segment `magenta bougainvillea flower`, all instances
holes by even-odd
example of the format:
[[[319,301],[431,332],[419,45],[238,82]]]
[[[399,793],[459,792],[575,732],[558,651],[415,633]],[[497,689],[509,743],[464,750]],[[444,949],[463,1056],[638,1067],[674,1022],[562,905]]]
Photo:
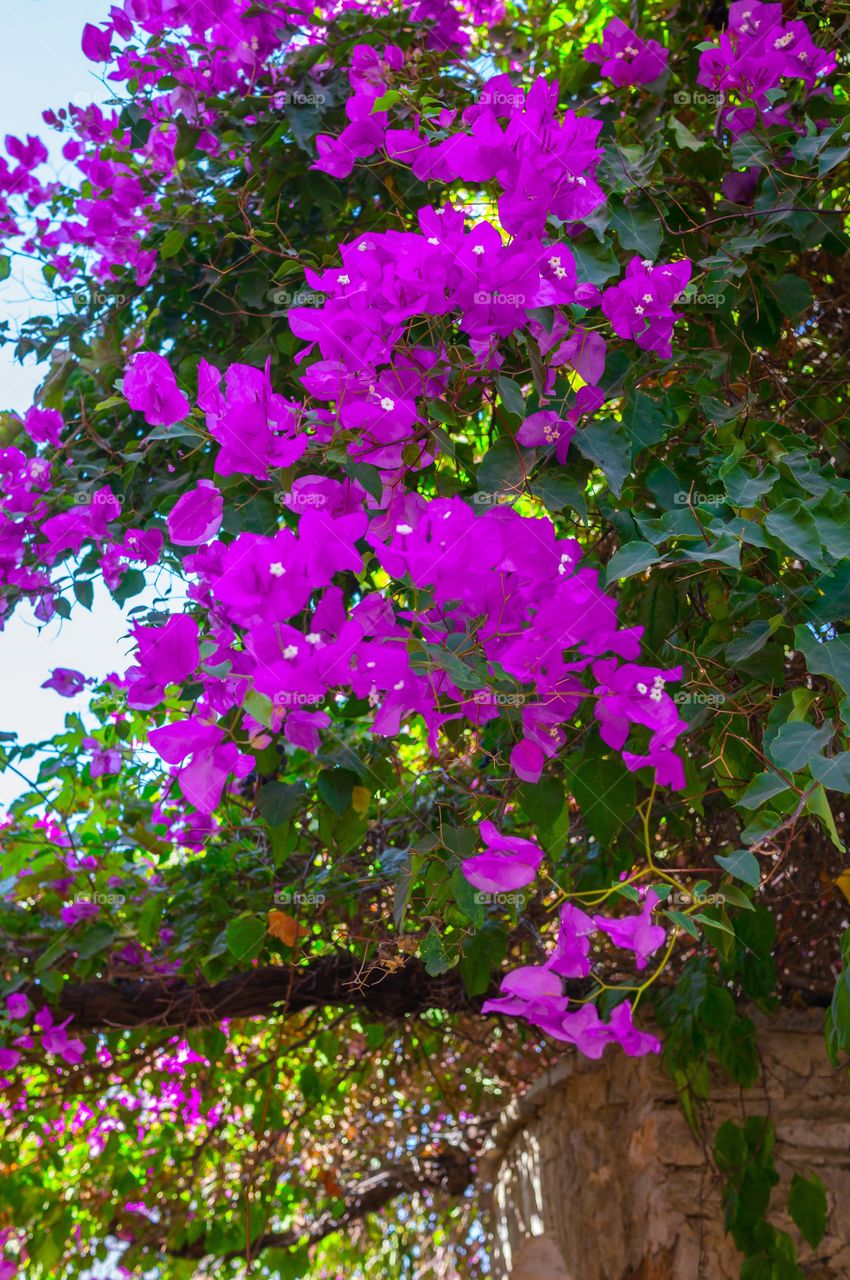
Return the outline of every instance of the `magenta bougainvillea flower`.
[[[501,985],[502,996],[485,1001],[482,1012],[523,1018],[554,1039],[575,1046],[586,1058],[599,1059],[608,1044],[617,1044],[631,1057],[660,1052],[660,1041],[653,1035],[639,1031],[633,1024],[631,1006],[627,1001],[617,1005],[608,1022],[602,1020],[595,1005],[587,1003],[570,1010],[568,998],[563,994],[561,981],[551,968],[543,966],[524,966],[505,975]]]
[[[222,792],[229,777],[246,777],[254,765],[254,757],[239,752],[235,744],[224,742],[224,731],[217,726],[205,723],[195,716],[184,721],[153,730],[149,734],[150,743],[167,763],[178,766],[176,775],[185,798],[203,814],[212,813],[220,801]]]
[[[152,352],[139,352],[132,358],[124,375],[123,391],[132,409],[141,412],[150,425],[172,426],[187,416],[191,407],[188,399],[179,389],[174,375],[167,361],[161,356]]]
[[[99,906],[94,902],[80,900],[64,905],[61,909],[60,915],[63,924],[70,927],[82,921],[96,917],[99,913]]]
[[[77,1065],[82,1059],[85,1053],[85,1046],[81,1040],[69,1037],[65,1028],[73,1021],[70,1017],[56,1026],[51,1011],[45,1007],[35,1015],[34,1023],[41,1033],[41,1044],[46,1052],[60,1057],[69,1065]]]
[[[95,738],[87,737],[83,739],[83,746],[89,750],[89,770],[92,778],[114,775],[120,772],[122,760],[120,749],[105,746]]]
[[[220,531],[223,515],[223,501],[220,491],[210,480],[200,480],[194,489],[182,495],[167,517],[169,536],[173,544],[188,546],[199,545],[209,541]]]
[[[644,896],[640,911],[635,915],[614,919],[596,915],[593,919],[599,928],[608,934],[616,945],[634,952],[636,966],[640,971],[645,968],[649,957],[664,943],[666,935],[663,926],[652,924],[652,913],[659,904],[658,896],[651,890],[647,890]]]
[[[500,893],[512,891],[530,884],[535,877],[543,857],[543,852],[535,841],[502,835],[492,822],[484,820],[480,825],[480,832],[487,849],[486,853],[466,858],[462,864],[464,876],[478,889],[490,893]]]
[[[83,674],[73,669],[59,667],[54,669],[49,679],[42,683],[41,688],[51,689],[63,697],[73,698],[82,691],[89,682]]]
[[[801,79],[810,91],[819,80],[833,71],[836,64],[836,51],[827,52],[816,45],[804,21],[785,22],[781,3],[763,3],[759,0],[736,0],[730,6],[728,27],[715,46],[701,50],[698,83],[755,104],[755,110],[749,115],[738,114],[737,133],[753,127],[758,119],[765,124],[785,124],[784,112],[773,107],[769,94],[785,79]],[[728,110],[725,118],[734,122],[737,116]]]
[[[610,20],[603,32],[601,42],[588,45],[583,52],[587,61],[601,64],[601,74],[609,79],[618,87],[650,84],[657,80],[667,68],[668,50],[654,40],[643,40],[620,19],[615,17]]]
[[[28,998],[22,993],[14,993],[6,998],[5,1004],[8,1015],[11,1019],[19,1020],[27,1016],[30,1007]]]
[[[89,60],[97,62],[109,62],[111,58],[111,32],[103,30],[88,22],[83,29],[81,45],[83,53]]]
[[[559,916],[560,927],[555,947],[547,962],[547,968],[564,977],[573,978],[586,976],[590,971],[589,953],[591,936],[596,930],[596,925],[592,917],[579,908],[568,902],[560,907]]]
[[[633,257],[627,267],[624,279],[619,283],[605,290],[602,296],[602,309],[618,336],[632,339],[641,349],[654,351],[664,358],[670,358],[672,351],[671,341],[675,316],[672,307],[687,286],[691,275],[691,264],[687,260],[655,266],[648,260]]]
[[[133,627],[133,637],[137,644],[137,665],[127,672],[128,701],[132,707],[147,708],[157,705],[163,699],[165,686],[183,681],[195,670],[199,661],[198,626],[194,618],[186,614],[172,615],[162,627]]]
[[[34,406],[27,410],[24,421],[25,430],[34,443],[47,443],[57,448],[61,443],[61,438],[64,425],[61,414],[57,410],[49,409],[42,409]]]

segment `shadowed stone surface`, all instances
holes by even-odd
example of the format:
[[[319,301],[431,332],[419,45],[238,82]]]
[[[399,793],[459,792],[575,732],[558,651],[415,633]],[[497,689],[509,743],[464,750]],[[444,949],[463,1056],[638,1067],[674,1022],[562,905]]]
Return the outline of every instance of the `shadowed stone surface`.
[[[742,1120],[740,1089],[718,1073],[702,1118],[705,1145],[690,1131],[673,1087],[655,1058],[632,1060],[609,1051],[600,1063],[569,1056],[506,1111],[481,1166],[481,1182],[490,1187],[495,1280],[738,1280],[742,1260],[723,1230],[720,1181],[710,1159],[714,1132],[725,1119]],[[806,1276],[827,1280],[850,1277],[850,1084],[845,1070],[833,1070],[825,1055],[822,1011],[785,1012],[772,1020],[759,1019],[759,1041],[764,1063],[763,1079],[746,1096],[747,1114],[770,1114],[776,1129],[776,1164],[782,1180],[770,1199],[770,1222],[792,1234]],[[826,1185],[830,1215],[827,1234],[815,1253],[805,1243],[784,1209],[793,1173],[817,1174]],[[528,1255],[528,1237],[544,1237],[559,1249],[564,1264],[559,1272],[557,1254]]]

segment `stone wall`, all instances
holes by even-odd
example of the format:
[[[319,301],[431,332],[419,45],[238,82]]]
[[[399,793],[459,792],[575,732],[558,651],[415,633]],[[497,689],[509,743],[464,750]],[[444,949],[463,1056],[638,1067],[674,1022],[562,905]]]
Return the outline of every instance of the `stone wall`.
[[[609,1050],[597,1064],[571,1055],[506,1111],[481,1166],[482,1189],[491,1219],[495,1280],[738,1280],[741,1259],[722,1227],[721,1186],[710,1160],[711,1138],[705,1148],[691,1133],[672,1085],[654,1057],[633,1060]],[[746,1094],[747,1114],[769,1113],[777,1131],[776,1161],[781,1180],[771,1198],[770,1221],[793,1234],[806,1275],[821,1280],[850,1276],[850,1081],[845,1070],[834,1071],[825,1056],[822,1013],[818,1011],[789,1012],[759,1026],[764,1070],[761,1085]],[[784,1211],[792,1173],[817,1173],[827,1187],[830,1215],[828,1233],[813,1256]],[[711,1136],[723,1120],[743,1118],[741,1091],[718,1074],[705,1115],[706,1133]]]

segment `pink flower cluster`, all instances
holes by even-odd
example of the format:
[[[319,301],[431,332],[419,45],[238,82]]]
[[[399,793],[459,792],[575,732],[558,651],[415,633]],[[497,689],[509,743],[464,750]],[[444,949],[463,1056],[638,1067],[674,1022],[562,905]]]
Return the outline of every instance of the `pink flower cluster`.
[[[658,905],[658,899],[651,889],[643,894],[640,912],[619,918],[592,916],[568,902],[560,908],[560,925],[555,947],[543,965],[521,967],[505,975],[501,987],[502,995],[486,1002],[482,1011],[522,1017],[554,1038],[575,1045],[586,1057],[599,1058],[608,1043],[618,1043],[630,1057],[659,1051],[661,1045],[655,1036],[638,1030],[632,1023],[632,1006],[627,1002],[618,1003],[607,1022],[602,1020],[595,1004],[586,1003],[573,1010],[569,1010],[569,1000],[563,993],[561,978],[583,978],[591,973],[590,953],[592,936],[598,929],[607,934],[616,946],[634,952],[637,969],[644,970],[648,959],[665,941],[665,930],[652,922],[652,913]]]
[[[539,77],[527,92],[515,86],[506,74],[488,80],[475,102],[463,111],[460,122],[463,127],[436,141],[430,141],[416,129],[387,131],[386,146],[390,156],[411,165],[414,175],[422,180],[461,181],[477,185],[495,180],[503,190],[498,205],[500,223],[510,234],[533,237],[541,235],[551,214],[567,224],[578,224],[605,203],[605,195],[596,178],[596,168],[603,153],[597,144],[602,122],[569,110],[558,110],[558,86]],[[443,115],[438,122],[441,132],[452,122]]]
[[[199,6],[194,0],[128,0],[112,6],[104,26],[85,25],[81,49],[91,61],[110,65],[109,82],[136,86],[134,104],[145,127],[137,138],[122,123],[118,112],[93,105],[44,112],[45,123],[69,135],[63,147],[63,158],[76,164],[84,187],[70,216],[61,201],[61,185],[41,182],[36,173],[48,161],[47,147],[36,137],[6,139],[7,160],[0,160],[0,242],[19,240],[25,252],[44,251],[61,280],[72,280],[84,270],[106,284],[128,266],[141,286],[150,279],[157,253],[143,240],[154,224],[160,195],[176,174],[177,117],[184,117],[198,132],[196,149],[216,156],[222,150],[215,132],[217,100],[226,94],[254,94],[261,83],[269,112],[277,111],[293,89],[286,54],[323,39],[329,22],[347,9],[367,10],[379,16],[392,9],[389,0],[332,0],[322,7],[304,0],[279,0],[259,7],[248,0],[219,0]],[[499,0],[457,6],[449,0],[418,0],[411,6],[410,20],[420,28],[422,43],[451,57],[460,57],[468,42],[463,26],[464,16],[478,22],[481,11],[497,22],[505,9]],[[102,155],[105,146],[134,155],[132,163]],[[173,87],[158,89],[166,76]]]
[[[603,33],[601,42],[588,45],[583,54],[587,61],[601,64],[601,73],[619,87],[651,84],[659,78],[667,68],[668,51],[655,40],[644,41],[620,19],[615,17],[607,25]]]
[[[159,705],[168,686],[199,680],[205,690],[192,719],[151,732],[151,742],[177,773],[184,796],[204,814],[216,808],[228,773],[245,776],[252,760],[240,754],[214,722],[255,691],[268,700],[268,727],[313,753],[330,721],[324,701],[343,694],[369,703],[375,733],[394,736],[409,716],[422,716],[434,746],[440,726],[453,719],[481,726],[505,712],[489,683],[500,675],[525,690],[511,763],[518,776],[533,782],[566,742],[564,728],[589,696],[606,739],[623,747],[630,723],[651,730],[647,754],[625,756],[628,767],[656,766],[671,785],[682,785],[681,766],[671,747],[685,726],[663,684],[680,673],[632,666],[639,653],[639,631],[617,629],[615,605],[600,587],[596,572],[580,566],[577,543],[557,538],[550,520],[522,517],[504,506],[477,514],[461,498],[428,500],[417,494],[388,492],[381,514],[358,486],[316,476],[297,481],[292,497],[304,504],[297,529],[283,528],[273,535],[242,533],[230,542],[211,541],[184,562],[198,580],[189,593],[207,612],[205,659],[200,661],[198,622],[190,615],[173,615],[163,627],[136,627],[137,663],[125,676],[130,705],[145,710]],[[362,572],[364,552],[370,547],[399,590],[366,594],[347,611],[336,575]],[[212,526],[202,504],[218,510],[218,491],[211,485],[193,494],[197,527],[206,536]],[[252,735],[264,731],[250,713],[245,722]]]
[[[496,228],[486,221],[468,227],[460,211],[449,206],[419,211],[420,232],[391,232],[367,235],[341,247],[342,266],[319,274],[307,271],[308,283],[326,295],[324,306],[295,308],[288,314],[293,331],[311,344],[305,354],[319,353],[301,377],[306,390],[318,401],[335,401],[338,424],[354,433],[349,452],[357,459],[391,471],[400,467],[406,447],[418,444],[422,462],[430,457],[425,402],[448,392],[452,374],[444,348],[410,342],[406,323],[421,315],[445,319],[445,342],[452,340],[451,323],[465,332],[479,363],[479,374],[498,372],[498,342],[522,327],[540,333],[547,363],[547,393],[553,393],[557,369],[567,364],[585,377],[599,379],[604,369],[605,341],[559,310],[550,335],[526,313],[538,307],[590,306],[599,301],[598,289],[577,283],[574,257],[566,244],[548,244],[537,238],[504,242]],[[565,418],[550,410],[550,418],[529,420],[520,442],[553,444],[570,435],[580,414],[594,412],[604,398],[593,388],[576,400]],[[667,335],[672,328],[673,313],[659,304],[647,318]],[[527,433],[541,421],[542,438]]]
[[[815,44],[807,26],[802,20],[785,22],[781,3],[764,3],[760,0],[737,0],[730,6],[728,28],[720,36],[716,46],[703,50],[700,56],[698,83],[724,94],[734,94],[743,102],[751,102],[754,106],[728,107],[724,110],[724,122],[735,136],[752,129],[760,120],[764,125],[787,124],[787,104],[771,105],[770,92],[788,80],[801,80],[808,91],[814,90],[818,82],[835,69],[837,55],[824,51]]]
[[[33,1025],[39,1032],[41,1047],[44,1052],[57,1057],[69,1065],[76,1065],[81,1062],[85,1052],[85,1046],[81,1040],[69,1037],[66,1029],[71,1021],[70,1017],[60,1024],[56,1025],[49,1009],[45,1006],[38,1011],[32,1019]],[[35,1042],[31,1033],[22,1029],[13,1040],[14,1048],[0,1046],[0,1072],[6,1072],[16,1068],[21,1058],[21,1050],[35,1048]],[[24,995],[19,993],[6,997],[6,1016],[11,1023],[22,1023],[30,1014],[29,999]]]

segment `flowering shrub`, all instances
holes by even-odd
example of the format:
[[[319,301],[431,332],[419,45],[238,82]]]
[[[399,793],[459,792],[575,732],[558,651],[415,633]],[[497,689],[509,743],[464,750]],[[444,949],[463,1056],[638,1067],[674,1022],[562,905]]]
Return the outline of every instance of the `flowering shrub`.
[[[693,1068],[713,1057],[745,1088],[758,1074],[755,1027],[743,1010],[832,976],[840,902],[830,932],[799,917],[776,943],[772,886],[801,875],[800,897],[829,888],[841,869],[843,818],[834,796],[849,793],[845,389],[832,355],[842,347],[844,161],[850,152],[843,99],[831,87],[833,30],[785,18],[779,4],[732,4],[721,32],[682,7],[681,22],[653,7],[635,32],[617,14],[563,18],[539,5],[126,1],[81,34],[84,54],[103,67],[116,101],[44,113],[78,177],[67,185],[43,180],[48,150],[39,138],[7,139],[0,235],[10,260],[23,252],[42,262],[59,318],[35,317],[18,337],[18,353],[51,362],[36,405],[4,416],[0,449],[0,622],[19,611],[44,624],[92,607],[96,581],[127,607],[131,656],[120,671],[54,670],[46,683],[60,698],[91,697],[51,743],[1,742],[4,762],[22,781],[3,826],[1,1082],[4,1145],[18,1144],[0,1274],[80,1276],[111,1250],[117,1274],[190,1275],[204,1258],[232,1273],[338,1276],[392,1257],[392,1231],[412,1232],[409,1208],[360,1246],[339,1233],[372,1206],[391,1206],[398,1177],[368,1201],[357,1189],[370,1170],[412,1160],[407,1183],[424,1191],[466,1189],[481,1138],[488,1089],[505,1097],[564,1045],[595,1058],[663,1053],[683,1094],[700,1094]],[[439,1242],[424,1274],[485,1274],[485,1249],[468,1210],[421,1202],[416,1228]],[[828,1027],[830,1052],[850,1048],[842,978]],[[807,890],[795,840],[818,846],[818,890]],[[764,1222],[757,1249],[786,1258],[782,1235]],[[403,1115],[399,1099],[419,1099],[421,1115]]]

